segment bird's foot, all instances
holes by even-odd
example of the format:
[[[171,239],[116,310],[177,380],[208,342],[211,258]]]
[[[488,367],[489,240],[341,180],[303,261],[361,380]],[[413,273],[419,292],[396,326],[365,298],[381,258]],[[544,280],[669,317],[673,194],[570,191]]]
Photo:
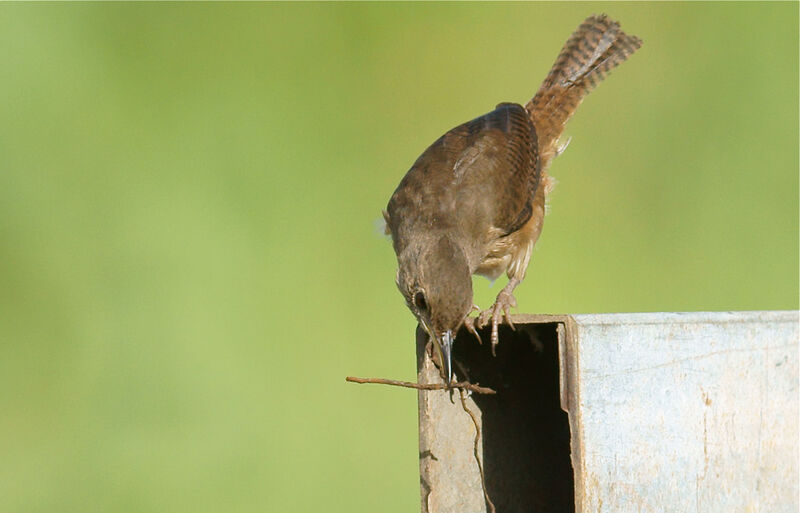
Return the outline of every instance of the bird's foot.
[[[498,332],[498,327],[504,317],[506,323],[513,329],[515,329],[510,317],[509,309],[517,306],[516,300],[511,292],[503,290],[498,294],[495,304],[480,314],[477,319],[478,328],[483,328],[491,321],[492,329],[491,334],[492,354],[495,355],[495,348],[499,341]]]

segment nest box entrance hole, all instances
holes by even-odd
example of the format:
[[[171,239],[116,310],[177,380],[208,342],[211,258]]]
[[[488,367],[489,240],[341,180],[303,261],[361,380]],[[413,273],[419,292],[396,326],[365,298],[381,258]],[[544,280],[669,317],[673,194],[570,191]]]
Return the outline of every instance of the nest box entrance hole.
[[[454,366],[459,380],[463,379],[496,389],[497,395],[472,395],[482,414],[483,458],[487,491],[499,512],[574,512],[574,486],[570,452],[570,431],[567,413],[560,407],[558,323],[546,323],[516,324],[516,330],[501,325],[495,357],[491,354],[490,329],[480,331],[483,344],[479,344],[473,335],[462,329],[454,345]]]

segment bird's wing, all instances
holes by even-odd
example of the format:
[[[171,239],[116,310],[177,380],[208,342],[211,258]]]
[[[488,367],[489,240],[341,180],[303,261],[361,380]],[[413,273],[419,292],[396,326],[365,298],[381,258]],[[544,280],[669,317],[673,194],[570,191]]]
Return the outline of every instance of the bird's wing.
[[[506,235],[520,229],[531,216],[533,200],[541,178],[535,130],[526,110],[521,105],[506,103],[498,105],[495,110],[453,129],[442,138],[445,148],[454,150],[452,171],[456,182],[455,186],[461,199],[460,215],[469,217],[469,211],[478,213],[495,228]]]
[[[412,233],[430,229],[456,229],[478,241],[484,241],[490,231],[496,236],[511,233],[521,228],[531,216],[533,199],[541,178],[535,130],[526,110],[521,105],[505,103],[500,105],[493,111],[450,130],[431,145],[417,160],[401,182],[389,202],[386,219],[396,251],[400,254]]]

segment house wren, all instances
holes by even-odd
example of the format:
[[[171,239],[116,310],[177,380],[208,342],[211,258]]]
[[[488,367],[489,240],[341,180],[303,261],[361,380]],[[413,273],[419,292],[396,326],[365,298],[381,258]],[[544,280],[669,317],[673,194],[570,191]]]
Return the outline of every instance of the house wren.
[[[402,180],[392,196],[384,215],[398,260],[397,285],[414,315],[433,341],[446,383],[452,380],[451,351],[454,335],[463,324],[477,336],[475,324],[481,329],[490,322],[492,350],[498,342],[498,325],[504,318],[511,325],[508,309],[517,305],[512,292],[523,279],[535,244],[542,230],[546,197],[553,185],[547,171],[549,164],[566,146],[559,143],[564,126],[586,94],[641,46],[641,40],[622,31],[618,23],[602,14],[588,17],[569,38],[537,93],[527,104],[501,103],[493,111],[456,127],[444,134],[422,153]],[[474,308],[471,275],[479,274],[494,280],[505,271],[509,280],[492,306],[473,320],[467,316]]]

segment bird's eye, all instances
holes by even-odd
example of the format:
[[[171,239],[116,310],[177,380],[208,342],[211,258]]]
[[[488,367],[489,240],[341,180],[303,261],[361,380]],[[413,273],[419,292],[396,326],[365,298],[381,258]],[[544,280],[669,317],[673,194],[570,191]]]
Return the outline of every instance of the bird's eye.
[[[423,292],[419,291],[415,293],[413,300],[415,305],[418,310],[423,311],[427,311],[427,305],[425,297]]]

